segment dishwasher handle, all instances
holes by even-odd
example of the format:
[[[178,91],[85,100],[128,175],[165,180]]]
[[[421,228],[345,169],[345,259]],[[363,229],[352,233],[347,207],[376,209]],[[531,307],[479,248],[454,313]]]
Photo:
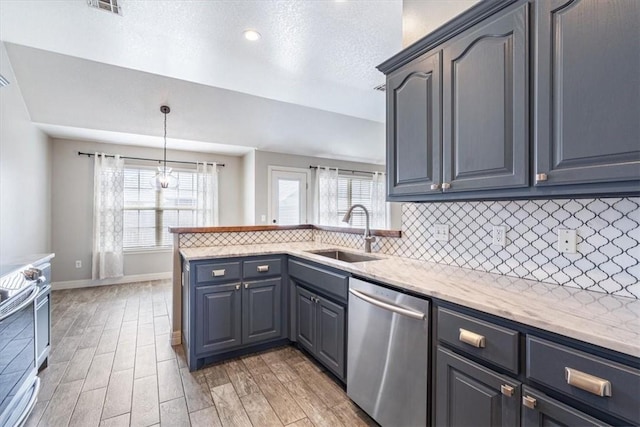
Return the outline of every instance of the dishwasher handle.
[[[423,320],[426,318],[426,314],[421,312],[412,310],[382,301],[375,298],[365,293],[350,288],[349,293],[361,299],[374,305],[392,312],[409,317],[415,319],[419,320]]]

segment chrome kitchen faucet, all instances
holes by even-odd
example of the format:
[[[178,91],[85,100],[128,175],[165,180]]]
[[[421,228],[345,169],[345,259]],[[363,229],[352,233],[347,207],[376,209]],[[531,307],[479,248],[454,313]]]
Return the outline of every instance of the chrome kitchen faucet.
[[[367,254],[371,252],[371,243],[375,242],[376,238],[371,235],[369,223],[369,213],[367,209],[364,205],[360,204],[353,204],[349,209],[344,216],[342,220],[343,222],[348,223],[351,217],[353,209],[357,207],[362,209],[365,214],[365,219],[364,244],[364,250]]]

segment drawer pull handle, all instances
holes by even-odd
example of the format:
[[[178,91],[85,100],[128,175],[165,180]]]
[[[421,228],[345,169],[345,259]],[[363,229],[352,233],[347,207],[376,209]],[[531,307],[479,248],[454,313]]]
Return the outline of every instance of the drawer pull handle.
[[[567,384],[601,397],[610,396],[612,395],[610,381],[585,373],[572,368],[565,367],[565,377]]]
[[[212,270],[212,277],[220,277],[225,275],[226,271],[225,269],[219,269],[217,270]]]
[[[537,400],[534,398],[530,396],[523,396],[522,399],[522,405],[530,409],[534,409],[537,403]]]
[[[513,396],[514,392],[514,388],[512,386],[505,384],[503,385],[501,385],[501,393],[504,395],[509,397]]]
[[[269,265],[259,265],[261,266],[257,266],[257,271],[260,272],[268,272],[269,270]]]
[[[470,331],[460,328],[459,331],[459,341],[470,345],[477,348],[485,348],[485,337]]]

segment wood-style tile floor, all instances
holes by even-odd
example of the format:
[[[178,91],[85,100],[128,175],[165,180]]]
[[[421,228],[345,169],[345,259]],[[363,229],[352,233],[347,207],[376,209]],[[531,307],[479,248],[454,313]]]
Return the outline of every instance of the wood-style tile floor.
[[[292,347],[282,347],[213,365],[192,373],[188,371],[181,346],[171,347],[169,338],[170,326],[168,314],[171,304],[171,284],[163,281],[58,291],[52,292],[52,350],[48,367],[39,374],[42,384],[37,405],[27,422],[28,426],[185,426],[352,426],[375,425],[373,421],[350,401],[342,389],[300,351]]]

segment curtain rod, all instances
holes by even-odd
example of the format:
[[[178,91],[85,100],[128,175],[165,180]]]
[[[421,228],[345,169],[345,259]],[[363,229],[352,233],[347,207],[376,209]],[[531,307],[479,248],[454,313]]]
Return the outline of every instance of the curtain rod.
[[[373,175],[376,173],[384,174],[384,172],[370,171],[365,171],[348,169],[334,168],[330,168],[333,169],[338,169],[339,171],[346,172],[356,173],[369,174]],[[318,166],[316,166],[310,165],[309,168],[312,169],[318,169]]]
[[[157,162],[162,164],[163,160],[161,159],[155,159],[135,157],[121,156],[122,159]],[[179,161],[167,160],[167,163],[186,164],[195,165],[199,164],[197,162],[187,161]],[[79,152],[78,153],[79,156],[85,155],[90,158],[94,156],[94,153]],[[217,166],[221,167],[225,167],[225,163],[217,163]],[[107,154],[106,157],[116,157],[113,155]],[[210,163],[212,162],[207,162]]]

